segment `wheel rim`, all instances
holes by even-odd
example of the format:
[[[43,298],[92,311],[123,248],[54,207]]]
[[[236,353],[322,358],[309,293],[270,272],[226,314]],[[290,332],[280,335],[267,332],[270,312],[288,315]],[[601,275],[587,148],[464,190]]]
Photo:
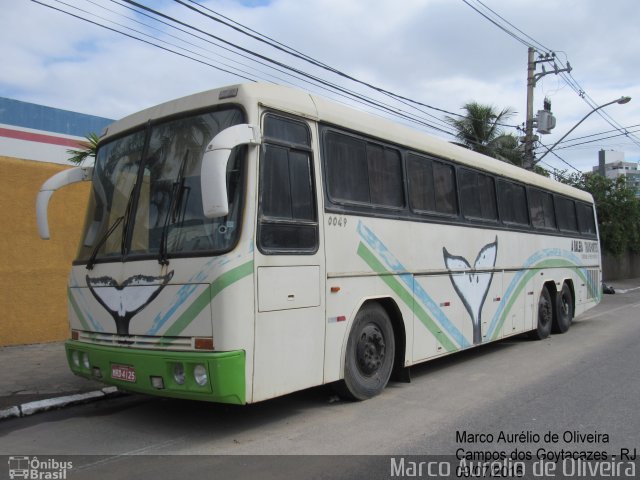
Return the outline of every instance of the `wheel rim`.
[[[563,315],[567,316],[567,318],[570,314],[570,305],[568,299],[566,295],[562,295],[561,300],[561,307]]]
[[[551,303],[547,298],[543,296],[540,301],[539,310],[540,308],[540,323],[542,327],[546,327],[552,320],[553,315]]]
[[[374,324],[368,324],[363,328],[359,337],[356,350],[358,367],[361,373],[366,376],[371,376],[377,372],[384,363],[385,353],[386,348],[384,336],[378,326]]]

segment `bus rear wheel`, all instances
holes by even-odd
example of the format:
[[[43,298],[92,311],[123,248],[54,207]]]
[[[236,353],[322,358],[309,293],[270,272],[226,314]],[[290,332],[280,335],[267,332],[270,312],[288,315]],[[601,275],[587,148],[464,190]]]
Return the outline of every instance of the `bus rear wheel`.
[[[343,383],[338,385],[338,390],[341,395],[354,400],[364,400],[376,396],[386,387],[392,371],[395,352],[395,340],[390,319],[384,308],[379,303],[368,303],[363,306],[356,316],[349,335],[346,351]]]
[[[533,339],[540,340],[547,338],[550,335],[554,316],[554,308],[551,296],[547,287],[543,287],[540,296],[538,306],[537,327],[529,334]]]
[[[571,291],[567,283],[564,283],[560,293],[558,294],[555,309],[555,313],[553,321],[553,333],[565,333],[570,328],[573,317],[573,299]]]

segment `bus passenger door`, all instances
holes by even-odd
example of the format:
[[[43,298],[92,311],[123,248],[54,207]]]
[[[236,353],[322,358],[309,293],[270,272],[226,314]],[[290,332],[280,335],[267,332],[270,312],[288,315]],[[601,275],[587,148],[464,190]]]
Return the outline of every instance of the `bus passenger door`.
[[[317,173],[311,147],[311,131],[306,122],[274,114],[267,114],[264,118],[263,136],[264,140],[260,156],[255,260],[256,302],[253,401],[258,401],[323,383],[325,325],[324,318],[324,284],[325,274],[323,238],[318,219]]]

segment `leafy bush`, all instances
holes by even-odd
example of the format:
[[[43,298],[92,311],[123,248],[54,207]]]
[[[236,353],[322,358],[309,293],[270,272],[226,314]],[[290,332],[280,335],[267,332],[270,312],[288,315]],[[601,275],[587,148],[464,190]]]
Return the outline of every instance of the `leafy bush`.
[[[597,213],[601,247],[602,250],[617,256],[629,251],[636,253],[640,253],[640,201],[636,196],[634,188],[627,184],[626,177],[622,176],[615,179],[609,179],[597,173],[578,173],[568,174],[564,171],[554,174],[557,180],[591,193],[594,198]]]

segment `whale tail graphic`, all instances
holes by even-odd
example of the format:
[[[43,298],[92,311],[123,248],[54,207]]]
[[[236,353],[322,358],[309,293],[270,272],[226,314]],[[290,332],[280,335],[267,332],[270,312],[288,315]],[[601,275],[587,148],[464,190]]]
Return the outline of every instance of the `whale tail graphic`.
[[[92,278],[87,275],[86,279],[89,289],[98,302],[110,313],[116,324],[117,335],[129,335],[129,325],[132,318],[152,301],[153,301],[171,279],[174,272],[172,271],[165,275],[158,277],[139,275],[130,277],[120,284],[113,278],[106,276]]]
[[[449,276],[455,290],[462,301],[471,318],[473,326],[473,343],[478,345],[482,342],[481,319],[481,313],[492,279],[497,253],[497,236],[495,242],[485,245],[478,254],[475,260],[473,268],[464,257],[451,255],[443,246],[443,255],[446,267],[449,271]]]

